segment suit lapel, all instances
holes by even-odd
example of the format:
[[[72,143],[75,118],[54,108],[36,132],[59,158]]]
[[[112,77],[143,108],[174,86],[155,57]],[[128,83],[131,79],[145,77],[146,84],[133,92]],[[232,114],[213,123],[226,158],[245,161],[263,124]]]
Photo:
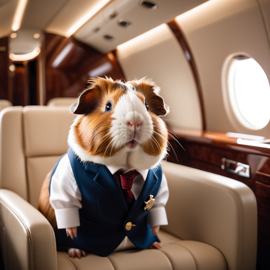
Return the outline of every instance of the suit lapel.
[[[98,170],[96,176],[94,180],[107,194],[110,197],[123,208],[128,212],[128,208],[121,190],[118,186],[115,180],[107,168],[108,167],[102,166],[98,166]],[[89,170],[91,168],[86,168],[87,171],[87,169]]]
[[[144,184],[141,192],[139,196],[135,202],[129,212],[127,219],[129,219],[136,211],[139,207],[143,207],[144,201],[148,200],[148,198],[155,186],[157,182],[158,178],[154,172],[154,171],[150,169],[146,180]]]

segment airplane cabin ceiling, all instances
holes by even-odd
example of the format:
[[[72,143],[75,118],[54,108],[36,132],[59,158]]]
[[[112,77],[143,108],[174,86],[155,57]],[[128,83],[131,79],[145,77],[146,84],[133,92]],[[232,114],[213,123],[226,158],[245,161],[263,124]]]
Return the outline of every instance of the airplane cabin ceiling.
[[[102,52],[107,52],[112,50],[122,43],[127,41],[155,27],[172,19],[178,15],[187,11],[207,1],[205,0],[151,0],[150,2],[157,4],[157,8],[153,10],[140,6],[143,0],[111,0],[98,12],[83,25],[73,36],[79,40],[97,49]],[[67,31],[92,8],[104,0],[28,0],[22,20],[20,30],[31,30],[41,32],[43,31],[57,34],[67,36]],[[11,34],[13,19],[19,0],[0,0],[0,38]],[[122,19],[132,23],[131,27],[126,28],[119,25],[118,21]],[[103,35],[110,35],[115,38],[111,41],[105,40]],[[109,20],[109,16],[114,12],[118,15],[114,18]],[[92,31],[98,28],[101,30],[94,32]]]
[[[18,0],[10,0],[8,1],[4,0],[0,0],[0,38],[3,37],[8,36],[11,32],[12,31],[11,28],[13,20],[13,18],[18,2]]]
[[[69,0],[28,0],[28,1],[22,21],[21,25],[21,29],[37,29],[44,30],[50,23],[52,21],[57,17],[59,13],[61,13],[63,8],[68,4]]]
[[[173,19],[177,16],[207,1],[203,0],[155,0],[148,1],[157,4],[157,9],[150,9],[143,6],[141,4],[144,0],[116,0],[111,2],[92,19],[83,25],[75,34],[75,38],[91,46],[104,53],[111,51],[121,44],[156,27]],[[120,26],[119,23],[121,20],[128,23],[131,23],[131,26],[127,27]],[[104,36],[110,36],[114,39],[109,40],[105,40]],[[116,14],[116,18],[110,19],[110,14]]]

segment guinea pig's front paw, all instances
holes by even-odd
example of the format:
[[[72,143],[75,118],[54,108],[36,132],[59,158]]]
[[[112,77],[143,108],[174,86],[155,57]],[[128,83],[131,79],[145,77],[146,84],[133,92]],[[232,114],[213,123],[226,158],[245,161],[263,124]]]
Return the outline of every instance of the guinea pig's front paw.
[[[70,236],[73,240],[75,236],[76,238],[77,236],[77,227],[73,227],[71,228],[67,228],[66,231],[67,236],[69,237]]]
[[[85,251],[78,249],[73,248],[69,248],[68,251],[69,256],[73,258],[77,258],[76,257],[80,259],[81,259],[82,255],[84,257],[86,257],[87,253]]]
[[[162,248],[161,245],[157,242],[155,242],[151,244],[148,248],[149,249],[161,249]]]

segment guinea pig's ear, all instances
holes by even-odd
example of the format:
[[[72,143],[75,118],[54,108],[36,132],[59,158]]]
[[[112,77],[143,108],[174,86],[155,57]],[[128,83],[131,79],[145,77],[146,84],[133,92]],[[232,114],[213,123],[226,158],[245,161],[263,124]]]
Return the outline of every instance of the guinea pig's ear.
[[[100,99],[101,98],[97,92],[98,91],[99,93],[98,89],[90,89],[88,88],[82,92],[78,98],[77,102],[72,104],[70,107],[70,112],[76,114],[88,114],[94,111],[98,105],[100,103],[98,103]]]
[[[141,80],[133,82],[128,82],[134,85],[137,89],[137,91],[141,92],[145,97],[145,101],[149,107],[149,111],[155,114],[160,117],[166,116],[169,112],[169,106],[165,104],[164,99],[160,96],[159,95],[160,89],[152,80],[145,78],[141,79]]]

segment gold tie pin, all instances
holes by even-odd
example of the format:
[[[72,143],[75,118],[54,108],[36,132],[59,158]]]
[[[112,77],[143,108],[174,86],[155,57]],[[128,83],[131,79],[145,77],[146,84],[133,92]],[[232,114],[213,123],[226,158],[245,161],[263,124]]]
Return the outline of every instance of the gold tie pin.
[[[148,210],[152,208],[153,205],[155,200],[153,197],[153,195],[150,195],[150,199],[147,201],[145,201],[146,207],[145,205],[144,210]]]

